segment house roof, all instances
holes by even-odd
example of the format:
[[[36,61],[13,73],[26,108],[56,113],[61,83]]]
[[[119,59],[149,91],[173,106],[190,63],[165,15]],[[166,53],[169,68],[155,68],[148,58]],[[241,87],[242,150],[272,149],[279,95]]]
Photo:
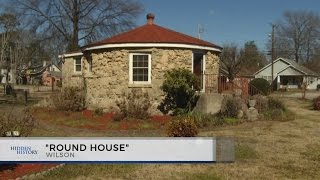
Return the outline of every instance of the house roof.
[[[49,75],[50,74],[55,77],[61,78],[62,76],[62,72],[53,71],[49,71]]]
[[[287,65],[288,63],[288,67],[285,68],[283,70],[287,69],[289,67],[292,67],[297,70],[301,72],[306,75],[317,76],[318,76],[320,75],[311,70],[307,68],[302,65],[299,64],[293,60],[288,59],[284,58],[279,58],[275,60],[274,63],[278,61],[282,61],[286,63]],[[270,63],[264,67],[256,72],[255,74],[257,74],[270,66],[271,66],[272,63]],[[282,71],[281,69],[280,73]]]
[[[100,41],[92,43],[83,47],[84,50],[96,49],[99,47],[103,48],[103,45],[115,45],[132,44],[143,43],[146,47],[147,45],[151,46],[155,44],[160,45],[169,44],[172,48],[174,44],[193,45],[197,46],[211,48],[212,50],[221,51],[222,47],[209,42],[192,37],[163,27],[157,25],[153,23],[154,18],[154,14],[147,14],[147,24],[144,25],[132,30]],[[110,46],[113,47],[115,46]]]

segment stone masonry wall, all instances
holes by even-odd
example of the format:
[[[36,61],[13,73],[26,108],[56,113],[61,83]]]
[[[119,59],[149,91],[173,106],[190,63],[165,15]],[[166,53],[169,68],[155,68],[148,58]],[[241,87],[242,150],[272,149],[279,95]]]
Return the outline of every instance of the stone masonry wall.
[[[83,68],[84,84],[86,91],[86,104],[89,109],[102,108],[108,111],[112,111],[116,106],[115,102],[131,89],[134,88],[141,88],[144,92],[148,92],[150,98],[152,103],[152,113],[158,113],[157,108],[163,97],[163,93],[160,88],[164,79],[164,75],[167,70],[175,68],[184,68],[192,70],[192,61],[193,51],[188,49],[159,49],[153,48],[151,49],[115,49],[106,51],[106,50],[93,51],[91,54],[92,64],[91,71],[89,67],[89,64],[85,58],[83,58]],[[136,85],[129,84],[129,53],[138,53],[136,52],[151,53],[151,85]],[[219,58],[214,54],[210,52],[206,52],[206,73],[218,74],[219,66]],[[63,79],[64,83],[71,84],[75,81],[66,83],[67,79]],[[66,60],[64,65],[71,67],[70,63],[66,64],[67,60]],[[215,89],[217,90],[217,85]],[[68,77],[66,78],[73,79]]]
[[[74,70],[74,58],[70,57],[71,58],[65,58],[62,67],[62,85],[63,87],[76,86],[78,87],[83,85],[83,78],[82,73],[75,73]]]

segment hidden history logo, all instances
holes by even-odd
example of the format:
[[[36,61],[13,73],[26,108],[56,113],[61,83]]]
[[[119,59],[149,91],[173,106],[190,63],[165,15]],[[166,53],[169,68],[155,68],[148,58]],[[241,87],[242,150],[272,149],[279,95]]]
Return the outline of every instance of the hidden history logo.
[[[32,147],[30,146],[10,146],[10,150],[16,152],[17,155],[36,155],[38,154],[38,150],[32,149]]]

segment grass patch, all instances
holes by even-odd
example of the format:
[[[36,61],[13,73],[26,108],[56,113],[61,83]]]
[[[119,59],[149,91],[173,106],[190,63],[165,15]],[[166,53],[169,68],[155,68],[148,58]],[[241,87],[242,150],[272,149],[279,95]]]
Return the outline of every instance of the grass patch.
[[[221,180],[222,178],[218,176],[218,175],[211,171],[207,171],[209,172],[193,173],[189,173],[183,172],[185,173],[179,173],[175,174],[170,178],[174,179],[178,179],[191,180]],[[177,178],[178,177],[180,178]]]
[[[244,144],[238,144],[237,146],[236,144],[235,151],[235,156],[236,160],[239,159],[237,160],[252,159],[256,159],[258,158],[258,154],[256,150],[248,145]]]
[[[286,161],[275,165],[274,168],[281,174],[287,178],[292,179],[319,179],[315,177],[319,177],[319,167],[318,162],[311,162],[305,163],[299,162],[292,160],[286,160]]]
[[[128,174],[132,173],[138,169],[141,165],[125,164],[72,164],[68,165],[68,164],[56,170],[52,171],[51,171],[40,178],[41,179],[79,179],[77,178],[84,179],[97,179],[114,178],[118,178],[129,179]]]
[[[320,162],[320,144],[310,144],[305,147],[307,147],[306,151],[302,152],[301,154],[308,159],[312,161]]]
[[[235,125],[240,123],[239,119],[230,117],[226,117],[225,119],[224,117],[224,122],[229,125]]]
[[[275,109],[270,109],[272,110],[268,110],[264,112],[263,113],[263,117],[265,120],[278,121],[282,121],[282,122],[295,120],[296,118],[296,114],[290,110],[286,109],[287,110]]]

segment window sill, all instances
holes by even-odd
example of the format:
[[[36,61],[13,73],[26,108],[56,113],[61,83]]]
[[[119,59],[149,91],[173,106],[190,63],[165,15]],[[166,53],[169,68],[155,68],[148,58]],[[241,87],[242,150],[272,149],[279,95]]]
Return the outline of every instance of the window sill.
[[[128,87],[131,88],[152,88],[152,84],[129,84]]]
[[[80,73],[75,73],[71,75],[73,76],[71,77],[81,77],[83,75]]]
[[[89,75],[85,75],[84,78],[96,78],[97,76],[96,75],[88,74]]]

